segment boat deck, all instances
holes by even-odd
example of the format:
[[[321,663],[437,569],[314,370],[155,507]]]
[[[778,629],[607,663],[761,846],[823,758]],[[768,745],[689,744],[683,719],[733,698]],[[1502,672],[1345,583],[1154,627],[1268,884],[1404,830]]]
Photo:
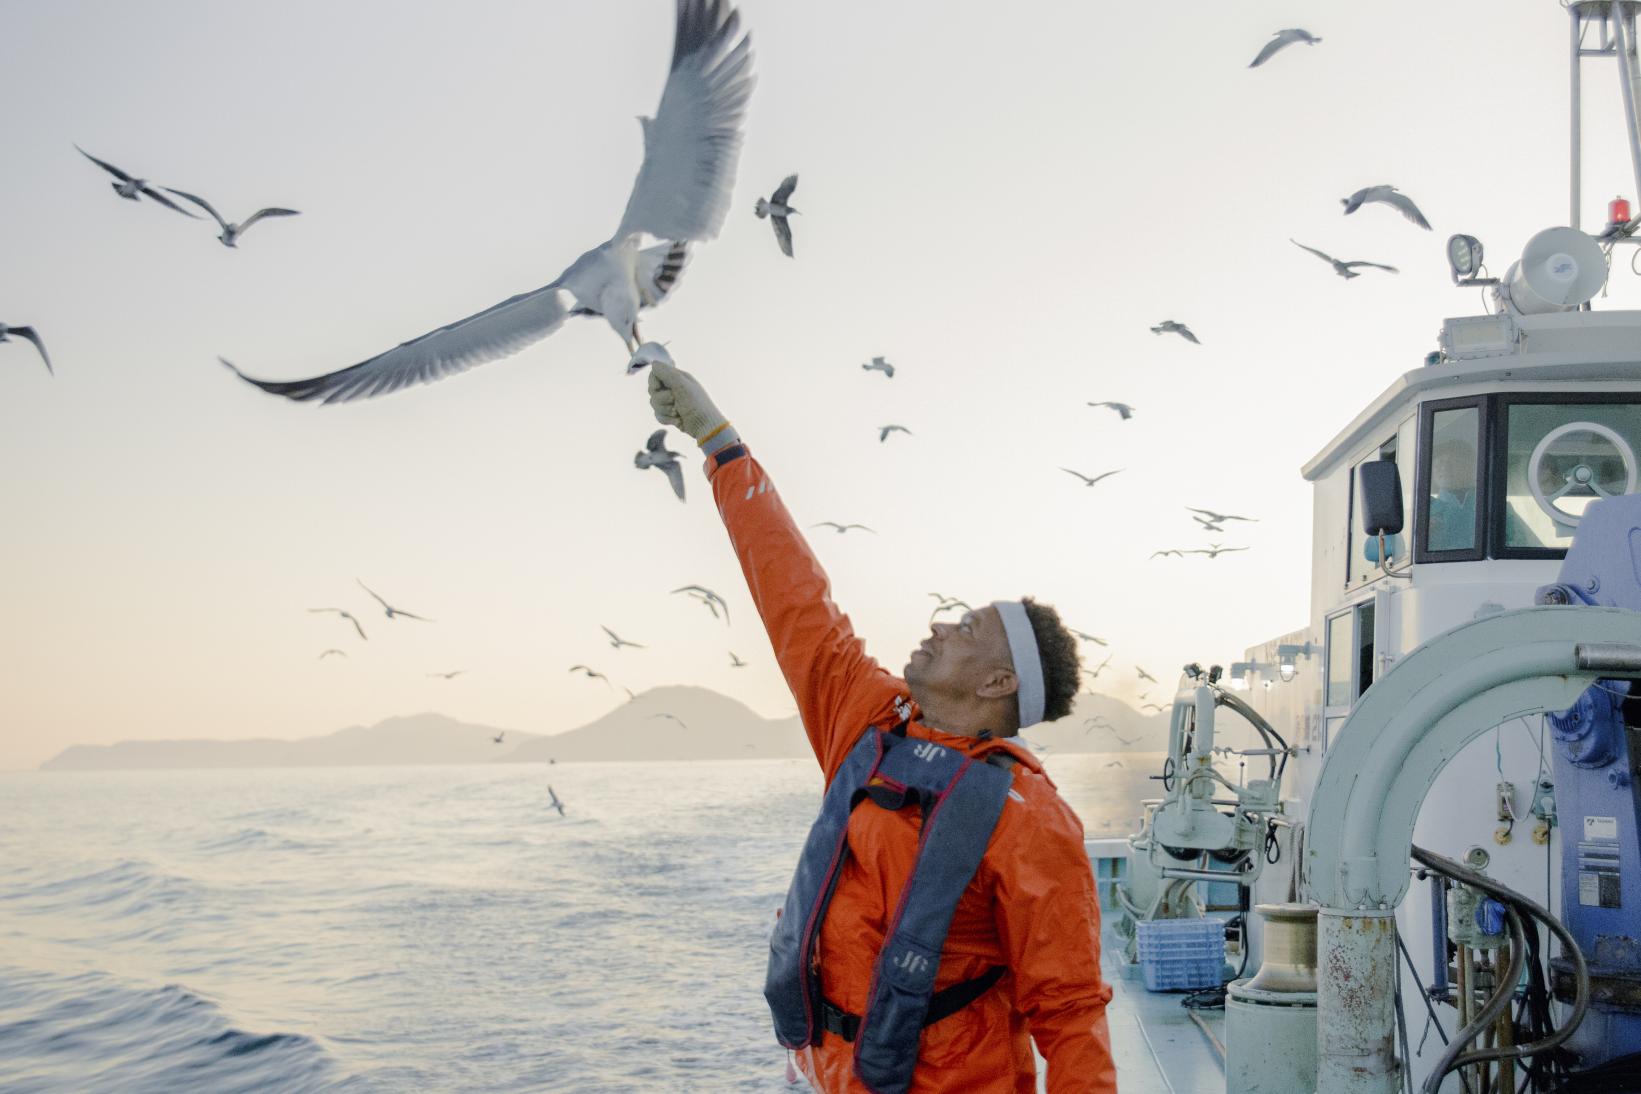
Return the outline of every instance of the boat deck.
[[[1112,955],[1121,951],[1108,946],[1103,961],[1106,977],[1115,992],[1107,1013],[1122,1094],[1218,1094],[1226,1088],[1221,1060],[1205,1032],[1192,1021],[1191,1013],[1181,1006],[1182,993],[1154,993],[1146,991],[1142,980],[1125,978]],[[1219,1009],[1196,1011],[1223,1044],[1224,1011]]]

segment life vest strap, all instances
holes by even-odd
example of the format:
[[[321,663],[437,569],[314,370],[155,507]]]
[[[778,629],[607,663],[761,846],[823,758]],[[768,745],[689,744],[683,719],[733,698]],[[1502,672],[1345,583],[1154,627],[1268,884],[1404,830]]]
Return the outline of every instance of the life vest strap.
[[[925,1028],[957,1012],[976,1000],[998,982],[1006,971],[1006,966],[993,966],[981,975],[958,983],[931,995],[927,1014],[923,1022]],[[821,1005],[821,1023],[824,1029],[852,1043],[858,1035],[862,1016],[844,1011],[830,1000],[822,996]]]

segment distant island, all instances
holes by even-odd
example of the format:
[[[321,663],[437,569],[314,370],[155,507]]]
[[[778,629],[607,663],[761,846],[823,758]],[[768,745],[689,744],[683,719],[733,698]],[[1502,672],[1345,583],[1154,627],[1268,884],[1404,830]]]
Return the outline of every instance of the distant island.
[[[797,716],[768,720],[737,701],[712,690],[693,686],[665,686],[646,691],[590,723],[561,732],[542,734],[467,723],[433,712],[388,718],[372,726],[353,726],[325,735],[289,740],[262,738],[243,740],[128,740],[109,745],[73,745],[41,765],[40,771],[56,771],[466,764],[493,762],[594,762],[806,758],[812,754]],[[1109,696],[1081,693],[1071,716],[1027,732],[1029,741],[1058,752],[1154,752],[1166,748],[1167,720],[1163,715],[1144,716]]]

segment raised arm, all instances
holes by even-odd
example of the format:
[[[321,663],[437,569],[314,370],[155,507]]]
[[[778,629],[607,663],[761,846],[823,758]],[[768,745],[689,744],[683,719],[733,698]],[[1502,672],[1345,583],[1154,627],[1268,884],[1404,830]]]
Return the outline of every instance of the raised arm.
[[[866,726],[892,721],[896,699],[904,693],[904,684],[869,657],[849,621],[831,600],[828,580],[817,558],[785,507],[768,476],[691,375],[665,364],[654,365],[650,380],[651,400],[658,420],[676,426],[700,441],[718,507],[808,736],[828,781]]]

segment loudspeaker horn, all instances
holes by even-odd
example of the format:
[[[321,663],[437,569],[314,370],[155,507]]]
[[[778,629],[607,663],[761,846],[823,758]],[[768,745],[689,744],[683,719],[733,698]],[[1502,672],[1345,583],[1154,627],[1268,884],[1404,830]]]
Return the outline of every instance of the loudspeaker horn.
[[[1523,314],[1538,314],[1571,310],[1592,299],[1605,283],[1607,276],[1606,258],[1596,240],[1580,231],[1565,226],[1542,230],[1530,239],[1519,261],[1511,266],[1504,279],[1505,294],[1512,308]]]

